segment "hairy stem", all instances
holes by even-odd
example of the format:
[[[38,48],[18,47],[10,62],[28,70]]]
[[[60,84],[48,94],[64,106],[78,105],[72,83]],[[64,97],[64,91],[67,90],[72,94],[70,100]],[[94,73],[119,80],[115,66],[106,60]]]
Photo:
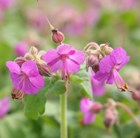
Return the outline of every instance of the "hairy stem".
[[[64,93],[64,94],[60,96],[61,108],[61,138],[67,138],[67,92]]]
[[[140,126],[140,121],[133,113],[127,106],[119,102],[116,102],[116,106],[118,106],[122,108],[130,115],[137,125],[139,128]]]

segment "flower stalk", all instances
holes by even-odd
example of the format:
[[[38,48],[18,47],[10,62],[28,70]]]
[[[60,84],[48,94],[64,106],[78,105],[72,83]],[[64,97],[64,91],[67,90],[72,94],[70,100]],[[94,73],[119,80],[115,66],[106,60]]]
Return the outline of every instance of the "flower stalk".
[[[66,92],[60,96],[61,112],[61,138],[67,138],[67,92]]]

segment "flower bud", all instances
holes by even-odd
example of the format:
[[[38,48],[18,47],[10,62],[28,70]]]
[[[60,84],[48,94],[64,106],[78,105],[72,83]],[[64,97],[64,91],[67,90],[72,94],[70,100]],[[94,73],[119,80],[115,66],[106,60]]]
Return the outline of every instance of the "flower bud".
[[[109,55],[113,50],[110,46],[109,48],[109,44],[101,44],[100,46],[101,50],[105,55]]]
[[[51,70],[49,66],[45,63],[41,63],[43,64],[38,64],[39,72],[42,76],[51,76]]]
[[[36,47],[32,46],[29,51],[30,54],[33,55],[37,55],[38,51],[38,49]]]
[[[140,93],[137,91],[133,91],[131,92],[132,94],[132,98],[137,101],[140,101]]]
[[[58,31],[57,29],[53,29],[52,32],[52,41],[55,43],[60,43],[60,45],[63,41],[64,40],[64,36],[62,32]]]
[[[28,60],[33,60],[34,58],[30,53],[26,53],[24,57]]]
[[[27,59],[23,57],[19,57],[15,59],[15,61],[20,67],[25,61],[26,63]]]
[[[99,113],[102,109],[103,105],[102,107],[102,104],[96,102],[91,109],[92,112],[95,113]]]
[[[114,107],[112,108],[108,108],[106,111],[105,120],[104,118],[104,123],[106,127],[106,128],[110,128],[111,127],[118,122],[118,112]]]
[[[98,65],[99,61],[97,57],[97,56],[90,55],[87,60],[87,67],[93,67],[97,65]]]

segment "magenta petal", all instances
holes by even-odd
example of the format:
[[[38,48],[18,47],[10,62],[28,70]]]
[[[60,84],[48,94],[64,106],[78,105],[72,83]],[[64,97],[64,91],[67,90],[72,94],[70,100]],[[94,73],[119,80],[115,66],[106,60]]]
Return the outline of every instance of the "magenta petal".
[[[74,50],[75,51],[73,47],[67,44],[63,44],[59,46],[58,45],[57,50],[60,55],[65,54],[70,54],[68,53]]]
[[[24,86],[22,90],[27,94],[34,94],[38,93],[39,89],[32,84],[29,80],[27,80],[24,82]]]
[[[12,81],[12,82],[15,88],[20,89],[22,89],[23,84],[24,80],[24,77],[21,76],[17,74],[13,73],[10,74]]]
[[[39,75],[35,77],[30,77],[29,79],[32,84],[33,85],[39,89],[43,87],[45,82],[42,76],[40,75]]]
[[[19,74],[20,72],[20,68],[18,64],[16,62],[8,61],[7,63],[6,61],[6,65],[12,74],[13,73]]]
[[[93,105],[94,104],[93,101],[92,101],[87,98],[82,98],[80,102],[80,110],[84,113],[89,112],[89,111]]]
[[[38,68],[35,62],[31,61],[26,61],[28,62],[24,62],[21,67],[21,71],[22,71],[27,75],[30,77],[38,75]]]
[[[68,73],[75,73],[79,71],[80,69],[80,65],[73,61],[69,59],[67,59],[65,65],[65,67]]]
[[[96,115],[90,112],[88,112],[84,114],[84,124],[86,124],[93,123],[95,120]]]
[[[9,99],[10,98],[6,97],[1,100],[0,101],[0,118],[4,117],[6,114],[10,109],[10,104]]]
[[[43,56],[43,60],[48,63],[52,62],[54,60],[59,58],[59,55],[57,54],[57,50],[52,50],[54,49],[50,50]]]
[[[94,78],[95,74],[91,69],[91,72],[90,79],[92,92],[94,96],[100,96],[104,94],[105,92],[104,84],[103,83],[98,81]]]
[[[62,61],[61,60],[57,60],[53,65],[53,62],[51,62],[47,65],[50,66],[52,72],[56,72],[58,70],[62,67]]]
[[[105,56],[100,62],[99,66],[100,72],[105,73],[105,72],[108,73],[113,69],[111,68],[115,65],[114,61],[113,63],[110,57],[111,56]]]
[[[115,79],[114,78],[113,72],[112,74],[111,72],[106,82],[108,84],[113,84]]]
[[[75,51],[75,53],[71,55],[69,55],[69,58],[73,60],[79,64],[82,64],[85,60],[85,56],[84,52],[80,51]]]
[[[94,78],[100,82],[105,82],[109,75],[109,73],[103,73],[99,71],[95,74]]]

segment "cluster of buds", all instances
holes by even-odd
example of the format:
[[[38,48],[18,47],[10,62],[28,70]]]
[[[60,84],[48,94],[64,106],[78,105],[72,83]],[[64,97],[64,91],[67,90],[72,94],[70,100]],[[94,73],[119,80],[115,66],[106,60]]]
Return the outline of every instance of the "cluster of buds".
[[[15,62],[19,65],[21,66],[23,63],[29,60],[36,62],[37,66],[38,66],[39,72],[42,76],[51,76],[51,70],[49,66],[47,64],[42,58],[43,56],[46,52],[42,50],[43,51],[37,51],[39,50],[35,47],[32,47],[28,50],[30,51],[26,53],[24,57],[19,57],[15,59]]]
[[[110,54],[113,50],[111,47],[110,48],[108,43],[104,44],[102,44],[98,45],[97,43],[93,42],[92,42],[88,44],[87,45],[84,49],[84,51],[87,55],[87,60],[86,64],[87,63],[86,67],[87,71],[90,66],[96,73],[98,70],[98,66],[99,62],[103,59],[103,57]]]

